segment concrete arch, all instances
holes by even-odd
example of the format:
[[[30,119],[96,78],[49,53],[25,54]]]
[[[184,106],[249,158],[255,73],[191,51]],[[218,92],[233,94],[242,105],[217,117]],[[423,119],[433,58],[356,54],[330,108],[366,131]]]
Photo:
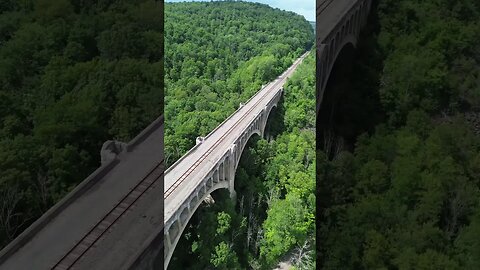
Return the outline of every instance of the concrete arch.
[[[357,40],[362,26],[366,23],[371,4],[371,0],[357,0],[349,3],[350,7],[346,13],[338,19],[335,23],[330,26],[330,30],[324,33],[324,36],[319,36],[317,42],[318,46],[317,55],[317,101],[316,112],[319,112],[326,86],[336,61],[341,52],[350,44],[355,48],[357,44]],[[317,24],[322,23],[319,16],[317,13]]]
[[[335,65],[334,64],[338,58],[338,57],[343,50],[349,46],[351,46],[356,49],[357,43],[357,39],[352,35],[348,35],[342,42],[341,44],[335,52],[333,56],[333,64],[328,66],[326,70],[324,84],[323,88],[327,86],[328,80]]]
[[[317,70],[320,70],[318,75],[320,78],[318,82],[316,82],[320,84],[320,91],[317,92],[317,111],[318,113],[322,100],[324,91],[327,85],[330,76],[333,69],[334,65],[343,49],[350,45],[356,48],[357,42],[357,38],[352,34],[348,34],[340,41],[339,45],[335,44],[333,45],[334,47],[325,46],[321,49],[328,52],[324,54],[325,56],[322,55],[322,59],[329,59],[326,61],[324,60],[317,63]]]
[[[269,118],[270,120],[270,115],[272,111],[275,107],[276,110],[278,108],[277,103],[273,103],[275,104],[272,104],[272,106],[270,106],[266,114],[266,116],[265,123],[261,132],[261,135],[262,133],[264,137],[265,135],[265,129],[267,125]]]
[[[257,129],[252,132],[248,136],[244,143],[240,146],[238,158],[236,159],[235,166],[235,170],[234,174],[235,174],[240,160],[244,150],[246,146],[248,141],[249,141],[252,136],[257,135],[260,137],[263,137],[263,132],[261,132],[261,131]]]
[[[164,269],[166,270],[175,248],[183,232],[191,218],[204,199],[214,191],[220,189],[228,189],[232,198],[237,197],[234,188],[235,173],[237,169],[240,158],[249,139],[255,134],[263,137],[266,124],[273,107],[277,107],[279,101],[283,91],[279,91],[261,112],[238,137],[236,141],[224,155],[215,165],[213,170],[191,194],[187,199],[185,204],[180,207],[165,225],[164,259],[165,259]]]
[[[279,95],[273,99],[271,104],[267,105],[261,114],[255,119],[250,127],[241,136],[240,144],[236,143],[235,156],[235,173],[238,166],[241,156],[248,141],[254,133],[264,138],[266,125],[270,116],[271,112],[274,107],[277,108],[277,105],[283,93],[283,88]]]
[[[263,138],[265,135],[265,129],[269,119],[270,119],[270,115],[273,109],[278,107],[277,104],[279,98],[274,100],[276,102],[266,107],[262,116],[257,118],[242,137],[243,139],[236,150],[236,154],[234,172],[235,175],[240,160],[244,150],[248,142],[253,135],[257,135]]]
[[[184,222],[181,222],[181,218],[174,221],[169,227],[165,227],[165,236],[164,265],[164,269],[166,269],[173,254],[173,252],[182,234],[193,215],[204,200],[215,191],[223,188],[228,189],[229,185],[228,181],[225,181],[212,186],[210,189],[202,191],[202,195],[196,194],[197,198],[193,206],[185,207],[182,210],[182,214],[188,207],[187,215]],[[175,236],[174,239],[170,239],[171,232],[172,226],[176,226]]]

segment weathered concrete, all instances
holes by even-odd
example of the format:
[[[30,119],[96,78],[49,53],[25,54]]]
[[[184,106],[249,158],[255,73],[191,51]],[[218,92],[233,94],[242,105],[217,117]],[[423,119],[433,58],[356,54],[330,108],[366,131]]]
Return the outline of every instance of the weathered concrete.
[[[317,105],[316,110],[318,114],[322,102],[323,94],[336,59],[344,47],[348,44],[356,46],[360,30],[366,23],[371,6],[371,0],[317,0],[316,19],[317,45],[317,68],[316,72],[317,76]]]
[[[254,134],[263,136],[270,112],[277,104],[281,97],[284,84],[308,53],[301,57],[286,71],[278,78],[263,88],[246,103],[241,104],[240,108],[209,134],[204,138],[198,140],[196,145],[165,172],[165,214],[164,218],[165,222],[165,261],[164,268],[166,269],[182,233],[191,217],[204,199],[215,190],[223,188],[230,191],[231,197],[235,197],[234,182],[235,172],[242,153],[250,137]]]
[[[163,147],[163,116],[161,116],[129,143],[113,151],[102,166],[80,184],[62,200],[51,208],[41,217],[0,252],[0,269],[31,270],[51,269],[100,219],[106,215],[122,197],[144,177],[145,173],[164,158]],[[142,217],[149,213],[142,207],[148,199],[139,199],[131,211],[120,220],[96,245],[85,254],[78,264],[89,260],[97,262],[87,268],[76,264],[73,269],[124,269],[124,263],[134,259],[138,249],[150,235],[132,232],[127,222],[140,223],[146,218],[138,220],[138,216]],[[156,209],[155,215],[158,220],[159,227],[163,226],[163,205],[156,203],[161,210]],[[133,234],[137,242],[126,242],[121,239],[129,240],[128,236]],[[115,248],[107,249],[103,247],[110,243],[116,243]],[[159,185],[161,190],[158,194],[163,194],[163,186]],[[111,254],[117,254],[114,258]]]

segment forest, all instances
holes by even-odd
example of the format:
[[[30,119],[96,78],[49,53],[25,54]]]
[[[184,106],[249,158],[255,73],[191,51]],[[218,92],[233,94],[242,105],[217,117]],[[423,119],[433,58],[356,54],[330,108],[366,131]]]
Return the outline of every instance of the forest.
[[[298,269],[313,269],[315,264],[315,112],[315,53],[310,53],[285,87],[285,93],[278,109],[272,112],[268,125],[268,140],[252,136],[242,155],[235,177],[236,202],[231,200],[227,191],[217,191],[212,194],[215,203],[202,203],[185,229],[169,264],[169,269],[271,269],[286,256],[292,257]],[[181,3],[166,3],[165,8],[165,92],[165,115],[166,119],[165,144],[168,163],[172,163],[194,145],[196,136],[204,136],[238,108],[240,102],[244,102],[264,85],[277,77],[304,52],[312,48],[314,38],[312,25],[301,16],[255,3],[227,1],[223,2]]]
[[[451,1],[445,0],[374,0],[373,9],[354,56],[350,87],[341,92],[345,98],[335,114],[350,118],[339,125],[318,124],[317,129],[321,134],[317,139],[317,211],[318,215],[317,248],[317,261],[322,269],[480,269],[480,57],[480,3],[474,0]],[[343,88],[333,82],[326,91]]]
[[[104,141],[114,139],[127,142],[163,112],[163,3],[152,0],[118,1],[110,0],[28,0],[24,1],[6,0],[0,2],[0,198],[0,247],[4,246],[73,188],[100,165],[100,150]]]

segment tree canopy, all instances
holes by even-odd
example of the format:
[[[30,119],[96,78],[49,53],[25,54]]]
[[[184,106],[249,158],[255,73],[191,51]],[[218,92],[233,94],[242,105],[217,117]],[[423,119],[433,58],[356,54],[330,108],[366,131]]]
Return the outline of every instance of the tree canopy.
[[[103,142],[110,139],[127,141],[132,138],[163,112],[163,4],[152,0],[120,1],[88,1],[68,0],[10,1],[0,2],[0,194],[2,194],[0,220],[0,247],[6,244],[100,165],[100,149]]]
[[[480,138],[476,121],[479,115],[478,98],[479,91],[480,49],[479,45],[480,7],[477,1],[407,0],[397,1],[377,0],[366,30],[362,37],[381,62],[380,69],[375,62],[360,58],[364,69],[357,69],[355,88],[350,90],[366,93],[364,89],[374,89],[370,93],[380,99],[378,113],[385,112],[387,118],[376,125],[373,131],[357,135],[352,151],[339,151],[332,156],[322,149],[318,151],[317,175],[319,183],[318,198],[319,227],[318,240],[319,260],[323,269],[476,269],[480,268],[479,237],[473,235],[479,232],[480,190]],[[369,72],[377,72],[376,80],[358,80],[362,75],[369,76]],[[351,113],[347,110],[340,113],[347,116]]]

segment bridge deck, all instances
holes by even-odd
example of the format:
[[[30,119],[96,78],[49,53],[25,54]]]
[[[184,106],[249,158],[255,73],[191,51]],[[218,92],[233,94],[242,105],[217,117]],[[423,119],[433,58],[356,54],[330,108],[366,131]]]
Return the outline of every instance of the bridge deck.
[[[129,152],[118,155],[119,163],[107,171],[105,175],[90,187],[84,191],[71,202],[65,204],[60,212],[48,219],[46,226],[41,226],[37,232],[30,236],[23,238],[28,238],[26,244],[18,249],[3,255],[1,269],[29,270],[34,269],[52,269],[75,245],[81,239],[108,213],[112,210],[115,206],[145,175],[151,169],[163,159],[163,120],[161,125],[156,127],[154,131],[146,135],[142,141]],[[117,241],[118,245],[111,252],[122,250],[122,255],[107,262],[109,269],[121,269],[118,267],[110,268],[115,265],[121,266],[122,259],[128,260],[130,255],[134,254],[135,243],[129,243],[130,253],[128,249],[121,250],[126,246]],[[103,242],[99,241],[83,256],[87,258],[91,251],[102,246]],[[99,261],[107,261],[109,256],[101,256],[97,254],[90,258]],[[88,269],[106,269],[99,265],[93,265]],[[119,229],[124,227],[115,225],[115,235],[119,233]],[[103,236],[111,240],[110,231]],[[121,222],[130,220],[122,216]],[[3,252],[12,247],[8,246]],[[120,233],[127,233],[127,229]],[[135,235],[137,239],[142,237]],[[142,200],[137,201],[139,205]]]
[[[307,53],[294,62],[294,64],[277,79],[266,86],[262,89],[246,103],[243,107],[238,110],[226,121],[206,137],[204,141],[195,147],[185,155],[170,168],[165,172],[165,202],[165,221],[166,223],[185,201],[188,197],[208,174],[229,149],[242,133],[256,117],[281,89],[285,83],[288,77],[290,77],[306,55]]]
[[[339,18],[342,18],[351,8],[358,1],[352,0],[322,0],[317,4],[316,17],[316,23],[317,43],[321,44],[336,25],[339,21]]]

